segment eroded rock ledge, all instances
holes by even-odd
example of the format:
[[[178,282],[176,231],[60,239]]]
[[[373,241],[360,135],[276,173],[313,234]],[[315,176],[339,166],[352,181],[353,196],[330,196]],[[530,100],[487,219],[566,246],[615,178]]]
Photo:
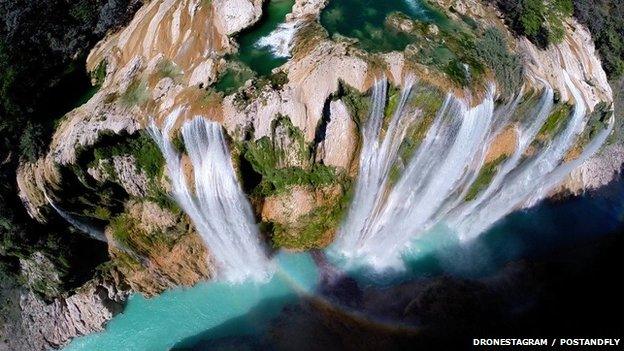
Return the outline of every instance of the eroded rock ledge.
[[[21,328],[14,331],[19,335],[11,335],[8,343],[12,350],[43,350],[53,348],[59,348],[65,345],[74,337],[103,330],[105,324],[117,314],[123,310],[124,303],[129,293],[129,287],[124,284],[122,279],[116,275],[111,275],[105,278],[101,277],[94,279],[86,284],[73,294],[69,296],[56,298],[50,303],[45,302],[31,292],[22,293],[19,304],[21,309]]]

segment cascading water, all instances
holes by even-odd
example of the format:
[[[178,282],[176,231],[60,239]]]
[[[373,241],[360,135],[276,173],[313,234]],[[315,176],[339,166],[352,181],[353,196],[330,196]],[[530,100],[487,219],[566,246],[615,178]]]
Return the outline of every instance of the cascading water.
[[[66,221],[74,227],[94,239],[105,242],[107,241],[106,237],[102,231],[88,224],[82,222],[75,218],[70,214],[65,211],[54,203],[45,190],[44,189],[43,193],[46,200],[55,211]]]
[[[170,139],[172,129],[182,110],[178,108],[167,117],[161,132],[152,120],[149,131],[163,153],[172,185],[172,193],[177,202],[192,220],[208,248],[216,264],[219,276],[230,281],[239,282],[249,278],[259,280],[267,279],[270,269],[266,253],[260,241],[259,234],[250,205],[241,190],[235,175],[226,143],[219,124],[207,120],[200,116],[184,123],[181,130],[185,147],[193,167],[194,187],[193,193],[189,188],[181,157]]]
[[[417,116],[409,116],[404,107],[412,88],[411,78],[406,80],[400,101],[380,144],[380,138],[386,95],[386,79],[378,80],[373,88],[371,113],[363,131],[363,144],[360,160],[360,167],[352,207],[331,250],[351,262],[362,262],[379,270],[402,267],[401,254],[408,248],[413,240],[437,224],[443,224],[451,229],[461,241],[472,239],[509,213],[525,204],[534,202],[543,198],[574,169],[597,151],[609,135],[613,121],[585,149],[580,157],[568,163],[562,164],[564,157],[584,128],[586,108],[581,95],[566,74],[565,79],[576,103],[568,124],[560,134],[533,157],[523,161],[523,157],[553,109],[553,90],[544,82],[545,88],[538,105],[529,118],[520,122],[516,129],[518,139],[515,151],[498,169],[488,186],[471,201],[465,201],[466,194],[476,179],[483,165],[486,152],[495,135],[508,125],[518,100],[501,109],[494,109],[494,88],[490,89],[482,103],[474,107],[449,95],[431,125],[425,137],[396,183],[391,187],[388,177],[390,168],[397,160],[397,151],[403,139],[406,128],[415,121]]]
[[[260,48],[268,48],[272,54],[276,57],[286,58],[291,56],[291,52],[293,45],[293,40],[298,29],[299,23],[295,21],[287,22],[278,25],[278,27],[266,36],[260,38],[255,45]]]
[[[545,197],[550,190],[568,174],[559,175],[557,183],[548,180],[551,175],[561,163],[568,151],[572,147],[577,136],[582,132],[586,124],[585,117],[586,109],[581,94],[564,71],[564,76],[567,86],[575,100],[575,107],[567,125],[563,131],[559,134],[534,157],[522,163],[506,175],[501,185],[492,184],[488,187],[497,186],[497,190],[486,190],[486,193],[490,193],[489,197],[473,210],[460,216],[460,220],[450,226],[457,230],[462,240],[472,239],[485,230],[504,216],[530,200],[534,202]],[[584,159],[579,159],[575,163],[584,161]],[[610,126],[606,131],[607,135],[610,131]],[[584,157],[589,157],[590,155],[585,154]]]

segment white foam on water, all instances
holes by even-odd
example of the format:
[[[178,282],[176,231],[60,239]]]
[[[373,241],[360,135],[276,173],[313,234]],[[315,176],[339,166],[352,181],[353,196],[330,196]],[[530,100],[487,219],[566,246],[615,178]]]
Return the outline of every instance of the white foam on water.
[[[267,35],[259,39],[255,46],[259,48],[268,48],[275,57],[280,57],[285,58],[290,57],[293,46],[293,40],[298,29],[298,22],[294,21],[278,24],[277,28]]]

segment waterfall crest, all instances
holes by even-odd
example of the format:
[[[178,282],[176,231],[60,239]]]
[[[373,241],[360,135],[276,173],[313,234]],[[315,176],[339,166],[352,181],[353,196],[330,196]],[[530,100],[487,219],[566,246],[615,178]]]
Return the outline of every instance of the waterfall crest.
[[[233,169],[229,152],[220,125],[198,116],[184,123],[181,129],[184,145],[193,167],[194,191],[189,188],[180,153],[175,149],[170,136],[172,129],[182,110],[178,108],[166,118],[162,131],[151,120],[149,130],[164,156],[172,187],[172,195],[193,222],[208,248],[217,267],[217,275],[229,281],[240,282],[246,279],[264,280],[270,275],[269,262],[260,238],[251,207],[241,189]]]
[[[387,85],[386,79],[378,79],[372,89],[372,106],[369,118],[362,131],[363,139],[359,170],[353,202],[331,251],[352,263],[369,265],[379,270],[402,267],[401,254],[409,247],[413,239],[440,223],[451,229],[460,240],[471,240],[512,211],[543,198],[575,168],[598,151],[610,133],[613,121],[586,146],[580,157],[567,163],[563,163],[564,158],[586,125],[586,108],[579,91],[565,74],[565,79],[576,104],[567,124],[557,136],[533,156],[528,158],[525,153],[552,112],[554,91],[545,81],[542,96],[529,116],[516,124],[517,141],[515,150],[499,167],[487,186],[472,200],[466,202],[466,196],[483,166],[486,152],[496,134],[509,125],[518,103],[518,97],[508,105],[495,110],[493,86],[479,105],[472,107],[466,102],[449,95],[435,117],[424,138],[394,185],[389,184],[388,176],[391,167],[397,160],[397,153],[408,126],[417,120],[418,112],[410,114],[404,110],[414,83],[411,78],[406,79],[401,97],[385,135],[381,135]]]

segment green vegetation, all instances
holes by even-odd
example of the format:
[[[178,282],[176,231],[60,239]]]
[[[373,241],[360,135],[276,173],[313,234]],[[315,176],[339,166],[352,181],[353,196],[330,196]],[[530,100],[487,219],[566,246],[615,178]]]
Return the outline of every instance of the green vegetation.
[[[176,237],[160,231],[147,232],[139,227],[136,219],[126,213],[122,213],[111,220],[110,225],[112,235],[116,242],[140,255],[148,255],[150,248],[155,247],[159,245],[163,245],[167,247],[173,247],[176,241]]]
[[[90,73],[92,81],[93,82],[95,86],[101,86],[103,83],[106,77],[107,62],[104,60],[102,60],[95,69],[91,72]]]
[[[339,89],[335,96],[336,99],[341,99],[349,111],[350,116],[354,119],[357,125],[361,128],[367,119],[371,106],[371,98],[364,93],[361,93],[354,88],[341,81],[339,83]]]
[[[142,104],[149,99],[149,93],[147,89],[147,84],[144,80],[137,79],[132,82],[120,96],[120,103],[128,107]]]
[[[587,117],[587,125],[578,139],[576,143],[577,146],[582,147],[586,145],[601,131],[607,128],[608,121],[614,111],[604,102],[600,102]],[[609,139],[607,139],[607,143],[618,142],[618,132],[616,131],[610,135]]]
[[[236,92],[243,86],[246,81],[255,77],[255,72],[241,62],[234,61],[228,63],[226,70],[222,72],[214,87],[217,91],[229,94]]]
[[[263,224],[262,229],[271,239],[274,246],[301,250],[324,247],[341,221],[348,201],[344,195],[350,186],[350,180],[345,173],[327,165],[312,163],[311,146],[305,142],[302,132],[292,124],[287,116],[278,116],[272,123],[272,137],[263,137],[255,141],[251,140],[237,143],[233,153],[240,155],[239,169],[243,186],[255,202],[268,197],[284,195],[295,186],[302,187],[317,197],[322,196],[322,205],[290,224],[269,222]],[[333,190],[337,185],[341,191]],[[287,151],[281,148],[286,145]]]
[[[155,179],[161,175],[164,165],[164,159],[156,144],[146,132],[140,131],[137,137],[133,137],[127,138],[127,142],[116,143],[111,146],[106,146],[98,147],[93,149],[93,161],[90,162],[90,166],[94,166],[98,165],[100,160],[109,160],[114,156],[131,155],[135,158],[137,168],[144,171],[150,179]]]
[[[411,158],[418,147],[421,143],[443,104],[444,100],[444,94],[440,91],[432,87],[422,84],[418,84],[414,89],[408,103],[410,108],[420,110],[418,121],[408,128],[405,136],[399,148],[398,153],[399,157],[397,161],[390,170],[389,179],[391,185],[395,184],[400,177],[407,163]]]
[[[574,8],[571,0],[493,0],[504,15],[507,22],[511,29],[515,31],[518,35],[523,35],[539,46],[544,47],[561,42],[565,34],[563,25],[563,21],[567,18],[572,16]]]
[[[499,166],[508,156],[502,155],[496,159],[485,164],[481,169],[477,178],[470,188],[465,198],[465,201],[471,201],[475,199],[480,192],[487,188],[487,187],[495,176]]]
[[[560,128],[560,127],[568,117],[572,110],[572,106],[566,104],[562,104],[557,106],[554,110],[549,116],[544,124],[540,130],[538,134],[538,138],[542,139],[546,139],[553,135],[556,130]]]
[[[574,10],[574,15],[580,22],[588,27],[591,33],[602,60],[603,67],[610,79],[615,79],[621,77],[624,73],[624,2],[620,0],[573,0]]]
[[[288,132],[288,138],[292,141],[290,148],[296,147],[295,155],[302,166],[289,166],[285,150],[274,144],[275,136],[271,139],[266,136],[255,141],[247,141],[243,143],[239,147],[244,158],[251,166],[253,170],[263,178],[253,191],[253,195],[265,197],[283,192],[295,185],[308,185],[316,187],[335,183],[339,176],[336,170],[332,167],[319,164],[308,166],[311,157],[310,148],[304,141],[303,134],[297,127],[293,126],[288,117],[280,116],[273,121],[272,127],[274,135],[277,128],[282,127]]]
[[[494,73],[496,79],[504,94],[510,96],[517,92],[522,83],[523,69],[518,55],[512,54],[509,50],[503,34],[496,27],[490,27],[485,30],[482,36],[478,39],[476,44],[477,56],[484,62],[486,66],[490,67]]]
[[[84,61],[91,47],[111,28],[121,25],[131,18],[138,6],[130,6],[127,0],[110,2],[102,1],[81,0],[77,1],[4,1],[0,7],[0,18],[12,20],[0,21],[0,161],[0,248],[0,270],[13,277],[19,275],[19,258],[26,258],[39,251],[52,260],[54,270],[61,278],[63,290],[73,289],[92,277],[95,266],[106,259],[106,246],[70,232],[67,224],[51,216],[45,225],[37,223],[28,217],[18,196],[15,171],[21,159],[34,160],[41,155],[50,141],[56,120],[83,102],[82,98],[91,86],[89,76],[84,70]],[[100,16],[100,11],[104,8],[115,16]],[[0,290],[5,287],[4,281],[0,281]],[[39,289],[47,284],[37,284]]]
[[[156,73],[159,78],[165,78],[165,77],[174,79],[174,80],[182,75],[182,71],[173,61],[166,59],[161,59],[156,66]]]
[[[347,211],[351,199],[350,188],[350,182],[342,182],[342,195],[332,198],[328,203],[297,219],[297,224],[294,226],[286,226],[274,223],[270,223],[272,230],[271,240],[274,247],[283,247],[298,250],[307,250],[324,248],[330,241]]]
[[[288,82],[287,73],[280,71],[266,76],[262,76],[253,78],[250,86],[245,89],[238,89],[241,87],[237,85],[230,87],[238,90],[234,98],[234,102],[239,109],[243,109],[251,102],[256,100],[262,93],[267,86],[271,87],[274,90],[281,90],[284,85]]]

